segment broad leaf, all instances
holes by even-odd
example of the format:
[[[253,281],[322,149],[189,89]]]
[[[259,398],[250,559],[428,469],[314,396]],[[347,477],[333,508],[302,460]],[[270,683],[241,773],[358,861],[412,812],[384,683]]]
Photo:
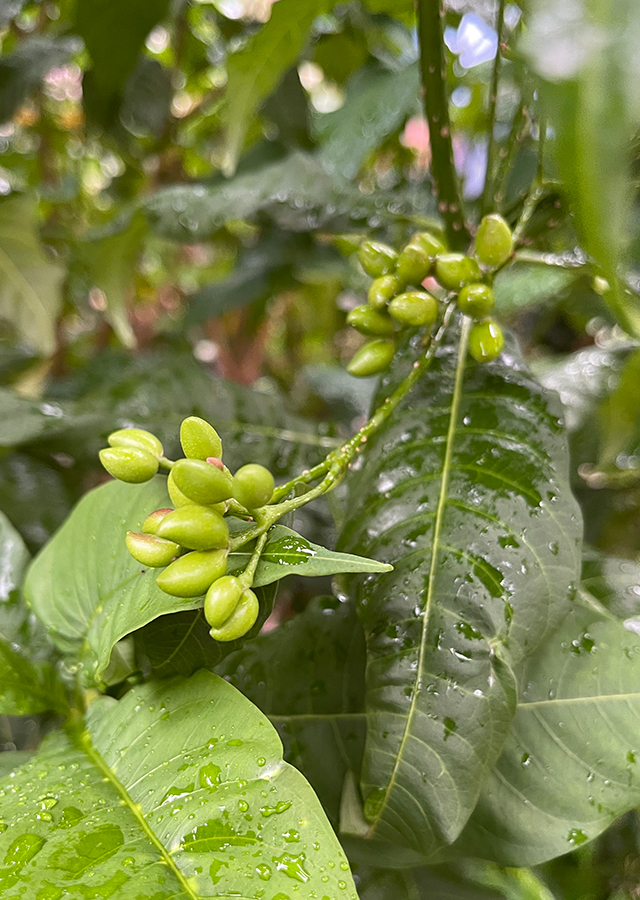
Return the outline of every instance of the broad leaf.
[[[70,510],[72,503],[61,473],[57,467],[45,464],[32,456],[21,453],[9,453],[0,460],[0,508],[10,510],[13,522],[31,550],[37,550],[46,542],[60,525]],[[82,486],[76,482],[74,489],[80,492]]]
[[[61,308],[61,285],[64,274],[63,269],[48,260],[41,245],[37,229],[37,202],[33,197],[15,196],[0,202],[0,319],[8,321],[21,338],[44,355],[50,355],[55,349],[55,320]]]
[[[321,597],[312,601],[304,611],[268,634],[264,634],[227,658],[216,670],[265,712],[278,730],[285,748],[285,758],[302,771],[317,792],[332,823],[337,827],[343,786],[348,770],[358,775],[365,733],[364,702],[364,642],[362,630],[352,605],[329,597]]]
[[[0,640],[9,644],[22,644],[28,637],[28,617],[27,612],[21,601],[17,590],[21,583],[29,558],[29,554],[22,539],[3,513],[0,513]]]
[[[525,369],[512,343],[496,362],[482,366],[468,361],[464,327],[460,341],[452,339],[404,403],[369,442],[350,484],[349,517],[339,546],[395,565],[393,573],[356,579],[354,586],[368,643],[367,688],[368,731],[362,781],[370,838],[395,842],[425,857],[457,837],[476,803],[483,782],[501,752],[515,709],[514,663],[546,641],[564,615],[579,575],[580,515],[569,488],[567,447],[557,398],[543,390]],[[384,383],[380,396],[388,396],[389,384]]]
[[[291,529],[281,525],[275,525],[269,532],[268,539],[258,565],[254,580],[255,586],[265,586],[290,574],[307,577],[324,576],[342,573],[353,573],[360,572],[379,573],[389,571],[392,567],[375,560],[331,550],[312,543]],[[242,548],[229,554],[228,571],[233,572],[244,570],[250,558],[250,551]]]
[[[245,135],[262,101],[274,90],[285,73],[297,60],[308,39],[313,20],[333,5],[330,0],[281,0],[272,7],[271,18],[240,51],[230,56],[227,65],[228,80],[226,89],[223,121],[226,131],[224,168],[228,174],[233,174],[243,146]]]
[[[557,302],[558,296],[574,282],[579,273],[575,270],[564,268],[537,264],[511,266],[498,273],[494,285],[496,301],[496,310],[503,315],[512,315],[533,307]]]
[[[53,665],[47,662],[32,662],[10,645],[0,640],[0,714],[17,716],[38,713],[48,710],[64,711],[66,707],[63,691],[57,679]]]
[[[3,886],[22,896],[71,893],[81,896],[153,897],[157,900],[196,900],[207,897],[260,897],[267,888],[269,897],[311,896],[357,900],[346,860],[319,803],[302,775],[283,761],[280,741],[265,716],[235,689],[215,675],[203,671],[187,680],[135,688],[119,702],[103,697],[89,708],[87,732],[78,737],[59,732],[47,738],[36,756],[0,787],[3,826],[0,836]]]
[[[0,122],[8,121],[52,68],[64,65],[72,54],[79,49],[80,43],[74,38],[57,38],[33,36],[22,41],[12,53],[5,53],[0,61]],[[19,10],[20,3],[16,0],[5,13],[0,7],[0,20],[10,17]]]
[[[0,752],[0,779],[8,775],[17,769],[29,760],[33,754],[29,751],[17,751],[4,751]]]
[[[354,872],[360,900],[399,900],[399,898],[412,898],[412,900],[498,900],[499,897],[506,896],[511,900],[525,900],[524,892],[518,892],[515,883],[508,886],[512,889],[507,893],[503,894],[477,883],[464,871],[458,872],[453,868],[441,866],[432,868],[404,869],[393,870],[357,867]]]
[[[478,806],[454,851],[497,860],[501,865],[532,865],[567,852],[598,835],[620,815],[640,802],[638,719],[640,715],[640,629],[639,566],[627,562],[610,560],[595,573],[590,563],[590,578],[581,589],[582,603],[575,606],[553,636],[524,665],[518,676],[520,695],[514,725],[500,760],[484,787]],[[606,607],[628,616],[634,609],[629,600],[634,600],[635,614],[623,624]],[[621,592],[621,582],[635,580],[636,592]],[[594,581],[603,606],[586,590],[590,581]]]

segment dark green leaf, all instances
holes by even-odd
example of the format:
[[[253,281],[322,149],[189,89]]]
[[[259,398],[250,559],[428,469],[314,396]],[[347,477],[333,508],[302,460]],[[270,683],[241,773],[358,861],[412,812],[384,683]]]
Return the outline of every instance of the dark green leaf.
[[[461,340],[448,343],[406,401],[370,441],[350,484],[349,518],[339,546],[395,565],[394,573],[357,579],[354,587],[368,640],[367,693],[368,732],[363,771],[363,793],[372,808],[369,837],[394,842],[425,856],[456,838],[474,807],[483,782],[500,753],[510,727],[515,705],[515,683],[511,667],[547,639],[564,615],[579,576],[580,514],[569,489],[567,445],[556,397],[543,390],[528,373],[512,343],[497,361],[481,367],[467,360],[464,328]],[[388,396],[389,384],[383,383],[381,397]]]
[[[136,67],[126,83],[120,117],[126,128],[136,136],[150,134],[158,138],[162,136],[170,117],[173,92],[170,72],[156,60],[140,57]]]
[[[53,665],[46,662],[30,662],[25,655],[12,648],[13,647],[0,639],[0,714],[18,716],[43,712],[49,710],[64,712],[66,706],[62,687],[57,679]]]
[[[285,747],[285,758],[302,771],[317,792],[333,824],[337,827],[344,780],[348,771],[359,772],[365,733],[365,722],[363,713],[365,648],[362,630],[352,605],[329,597],[321,597],[312,601],[303,612],[268,634],[264,634],[227,658],[217,670],[266,713],[278,730]]]
[[[598,416],[602,439],[597,467],[602,470],[613,468],[631,457],[637,460],[633,468],[640,469],[640,460],[634,455],[640,448],[640,350],[636,350],[627,359],[621,372],[619,382],[615,389],[598,407]]]
[[[71,890],[79,896],[103,895],[181,900],[228,896],[255,896],[268,885],[269,897],[296,897],[295,888],[304,885],[307,893],[358,900],[346,860],[316,797],[300,773],[282,761],[282,745],[267,719],[234,688],[215,675],[203,671],[187,680],[148,685],[133,689],[119,702],[104,697],[89,707],[87,732],[77,737],[58,732],[47,739],[34,759],[16,772],[9,787],[0,787],[2,827],[0,854],[3,859],[3,888],[26,897]]]
[[[13,52],[5,55],[0,60],[0,122],[4,122],[11,118],[16,110],[25,102],[32,90],[36,88],[48,72],[54,67],[65,65],[72,54],[79,50],[79,42],[73,38],[57,38],[33,36],[23,40]],[[7,11],[12,14],[13,5]],[[0,19],[5,18],[0,10]]]
[[[0,513],[0,640],[9,644],[22,644],[26,637],[27,621],[27,612],[22,604],[17,590],[22,582],[25,569],[29,560],[29,554],[20,536],[3,513]]]
[[[59,471],[24,453],[10,453],[0,460],[0,507],[9,513],[14,524],[32,551],[39,549],[62,523],[71,508],[72,502]],[[82,484],[76,484],[76,490],[80,492]],[[4,399],[0,391],[0,408]]]
[[[404,897],[414,900],[496,900],[503,895],[477,883],[465,873],[457,871],[453,868],[441,866],[430,868],[406,869],[391,870],[357,867],[354,872],[360,900],[397,900]],[[515,883],[507,896],[511,900],[525,900],[525,897],[514,890]]]

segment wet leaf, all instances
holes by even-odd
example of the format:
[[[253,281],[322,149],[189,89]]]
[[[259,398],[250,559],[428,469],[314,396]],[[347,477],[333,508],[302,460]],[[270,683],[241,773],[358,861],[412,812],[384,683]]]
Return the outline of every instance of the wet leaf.
[[[353,585],[368,643],[367,686],[368,730],[362,781],[370,839],[393,842],[425,857],[458,836],[507,737],[515,708],[513,665],[544,643],[565,614],[579,575],[581,518],[569,488],[567,446],[557,398],[540,387],[525,368],[512,342],[494,363],[478,367],[467,358],[463,329],[459,350],[457,339],[442,348],[434,365],[370,442],[350,483],[349,517],[339,546],[395,565],[392,574],[356,578]],[[381,397],[387,396],[391,385],[383,383]],[[399,366],[405,372],[410,359]]]
[[[14,649],[11,645],[0,640],[0,714],[18,716],[43,712],[49,710],[64,712],[67,706],[62,687],[57,679],[53,665],[46,662],[31,662],[26,656]]]
[[[268,719],[227,682],[203,670],[189,679],[134,688],[119,702],[104,697],[90,706],[86,732],[80,736],[58,732],[47,738],[35,757],[0,787],[2,828],[0,832],[3,884],[29,897],[51,889],[90,895],[152,896],[158,900],[185,900],[236,895],[253,896],[267,888],[270,896],[293,897],[304,887],[306,893],[357,900],[347,861],[315,795],[302,775],[282,760],[282,746]]]
[[[504,895],[474,882],[469,873],[456,871],[454,867],[438,867],[396,870],[356,867],[355,872],[360,900],[394,900],[401,897],[435,900],[497,900]],[[515,884],[507,895],[511,900],[525,900],[524,896],[514,890]]]

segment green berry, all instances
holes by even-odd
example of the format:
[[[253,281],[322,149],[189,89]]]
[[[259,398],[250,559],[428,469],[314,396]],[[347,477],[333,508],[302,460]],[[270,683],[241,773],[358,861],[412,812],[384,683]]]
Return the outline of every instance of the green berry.
[[[410,244],[420,246],[429,256],[432,262],[435,260],[436,256],[446,252],[446,248],[441,240],[430,232],[418,232],[412,236]]]
[[[477,318],[482,318],[490,312],[495,303],[495,296],[491,287],[482,283],[473,283],[462,288],[459,294],[457,302],[459,309],[465,314]]]
[[[418,286],[430,273],[432,266],[432,257],[420,244],[411,242],[401,251],[396,268],[396,273],[398,277],[403,284],[412,284]]]
[[[195,504],[189,504],[181,507],[171,512],[163,518],[158,527],[157,533],[159,537],[174,541],[184,547],[195,550],[205,550],[227,546],[229,538],[229,532],[227,523],[221,514],[207,507]]]
[[[482,274],[476,260],[459,253],[446,253],[438,256],[435,262],[435,277],[442,286],[450,290],[458,291],[466,285],[481,280]]]
[[[145,450],[158,458],[162,456],[164,451],[162,444],[156,436],[146,430],[133,428],[131,429],[121,429],[110,434],[108,438],[109,445],[113,447],[123,447],[129,449],[138,449]]]
[[[231,485],[232,481],[230,474],[203,460],[189,459],[179,459],[171,469],[174,483],[183,494],[193,502],[204,505],[214,504],[229,499],[232,495]]]
[[[384,371],[389,367],[395,352],[395,346],[392,340],[377,339],[367,343],[358,350],[347,366],[347,370],[352,376],[363,377],[374,375]]]
[[[132,447],[128,448],[122,447],[109,447],[100,451],[99,455],[102,465],[113,477],[128,483],[142,483],[148,481],[158,472],[158,458],[147,450]]]
[[[165,567],[181,552],[179,545],[171,541],[162,539],[152,534],[138,533],[127,531],[125,539],[126,547],[131,555],[141,564],[148,567]]]
[[[213,582],[226,573],[228,549],[215,549],[204,551],[192,551],[178,558],[158,575],[156,582],[161,589],[171,595],[184,598],[204,595]]]
[[[475,324],[472,328],[469,337],[469,351],[471,355],[477,362],[482,363],[490,362],[500,354],[504,345],[504,336],[500,325],[492,319],[486,319],[481,322]]]
[[[438,303],[433,296],[425,292],[414,291],[401,294],[394,298],[389,305],[389,314],[403,325],[419,327],[431,325],[436,321],[438,314]]]
[[[157,533],[158,526],[164,517],[173,511],[171,508],[162,508],[156,510],[150,514],[144,521],[141,529],[143,533],[153,535]]]
[[[385,309],[386,305],[394,296],[402,290],[403,285],[399,278],[395,275],[386,275],[375,279],[370,286],[368,293],[368,302],[370,306],[379,311]]]
[[[359,248],[358,254],[361,265],[365,272],[373,278],[377,278],[391,273],[394,271],[398,255],[392,248],[385,244],[379,242],[369,241],[363,241]]]
[[[176,485],[171,470],[167,480],[167,488],[169,496],[175,507],[181,507],[187,505],[193,505],[193,501],[182,492]],[[215,503],[207,506],[223,515],[227,509],[225,502]]]
[[[391,335],[394,329],[393,322],[387,315],[377,311],[367,304],[352,309],[347,316],[347,323],[364,335],[387,336]]]
[[[241,505],[250,510],[259,508],[267,504],[272,497],[275,485],[273,476],[270,471],[260,464],[247,464],[239,469],[234,475],[232,484],[233,496]]]
[[[234,610],[227,620],[220,627],[211,627],[210,634],[213,639],[222,642],[237,640],[248,632],[256,622],[259,611],[259,603],[256,595],[251,589],[245,589],[240,598]]]
[[[475,242],[475,252],[478,259],[483,265],[494,267],[502,264],[509,258],[513,250],[513,237],[511,229],[505,220],[499,214],[491,214],[484,217],[479,226]]]
[[[205,598],[204,611],[205,619],[211,627],[219,628],[232,615],[245,589],[241,580],[235,576],[225,575],[213,583],[208,590]]]
[[[193,415],[183,420],[180,429],[180,441],[186,457],[194,459],[205,460],[209,457],[222,458],[222,442],[215,429],[202,418]]]

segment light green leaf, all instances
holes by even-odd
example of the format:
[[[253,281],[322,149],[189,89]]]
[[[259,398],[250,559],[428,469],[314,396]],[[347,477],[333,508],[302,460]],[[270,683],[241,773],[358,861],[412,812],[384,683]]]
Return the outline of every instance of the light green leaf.
[[[332,0],[281,0],[272,7],[271,18],[242,49],[229,57],[227,64],[228,81],[226,89],[223,121],[226,131],[224,169],[231,176],[235,170],[249,125],[261,103],[277,86],[283,75],[297,60],[308,39],[314,19],[333,5]]]
[[[503,315],[512,315],[533,307],[555,302],[559,296],[579,275],[579,271],[537,264],[511,266],[498,273],[494,285],[496,300],[496,311]]]
[[[290,574],[307,577],[324,576],[341,573],[354,573],[358,572],[379,573],[391,571],[392,566],[359,556],[333,551],[312,543],[291,529],[281,525],[275,525],[269,532],[269,536],[257,568],[254,582],[255,586],[265,586]],[[251,552],[242,550],[232,552],[229,556],[228,571],[234,572],[243,570],[249,561]]]
[[[621,456],[634,457],[640,446],[640,350],[636,350],[626,361],[620,375],[620,380],[614,391],[598,407],[598,417],[602,439],[599,458],[597,464],[599,469],[615,468]]]
[[[25,763],[32,757],[33,753],[29,751],[17,751],[4,751],[0,752],[0,779],[4,777],[17,769]]]
[[[50,355],[55,349],[55,320],[61,308],[61,286],[65,270],[49,261],[42,247],[37,229],[37,203],[35,199],[27,196],[14,196],[2,201],[0,205],[0,318],[9,322],[21,338],[44,355]]]
[[[34,898],[45,890],[97,896],[152,897],[156,900],[199,900],[210,897],[276,897],[357,898],[346,859],[315,795],[302,775],[282,760],[282,746],[268,719],[228,683],[203,670],[187,680],[149,684],[132,690],[119,702],[104,697],[90,706],[86,733],[77,737],[58,732],[46,739],[35,758],[13,776],[10,789],[0,786],[1,812],[0,856],[4,859],[3,888],[10,885],[16,895]]]
[[[567,442],[556,397],[542,389],[525,368],[512,339],[496,362],[480,366],[468,360],[464,326],[460,340],[452,338],[408,397],[368,443],[361,465],[349,480],[349,516],[339,546],[395,565],[392,574],[354,579],[353,587],[367,638],[367,729],[362,785],[370,826],[367,840],[392,842],[424,859],[457,837],[476,804],[483,783],[499,756],[510,729],[516,701],[513,665],[547,640],[566,613],[578,577],[582,519],[569,487]],[[392,377],[392,382],[413,365],[412,353],[405,353]],[[389,378],[381,385],[380,398],[389,397]]]

